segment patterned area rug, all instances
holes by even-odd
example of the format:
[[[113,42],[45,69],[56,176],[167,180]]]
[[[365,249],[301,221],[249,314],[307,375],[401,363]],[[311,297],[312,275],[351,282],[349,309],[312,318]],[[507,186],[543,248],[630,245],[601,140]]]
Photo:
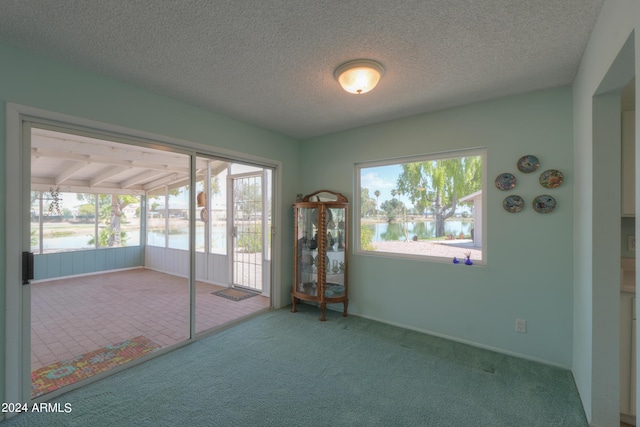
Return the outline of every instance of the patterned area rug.
[[[31,372],[32,398],[48,393],[131,361],[160,348],[160,346],[143,336],[140,336],[81,355],[69,360],[54,363]]]
[[[236,301],[240,301],[251,297],[259,294],[259,293],[241,289],[233,288],[229,288],[218,291],[211,293],[215,295]]]

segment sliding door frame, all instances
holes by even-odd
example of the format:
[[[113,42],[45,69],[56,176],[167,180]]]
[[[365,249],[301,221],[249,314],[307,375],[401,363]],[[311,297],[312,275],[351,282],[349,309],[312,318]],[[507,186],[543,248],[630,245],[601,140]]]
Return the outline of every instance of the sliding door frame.
[[[280,228],[282,219],[279,212],[281,204],[281,182],[280,178],[281,162],[247,154],[125,127],[7,102],[6,107],[6,180],[15,184],[6,186],[6,200],[23,201],[23,186],[30,183],[29,168],[23,166],[24,150],[22,143],[25,132],[23,126],[25,122],[59,127],[70,131],[100,135],[118,142],[127,142],[191,155],[190,200],[195,201],[195,162],[198,154],[271,169],[273,174],[273,213],[272,260],[281,258],[281,245],[279,233],[274,232]],[[24,338],[29,336],[29,331],[25,331],[25,327],[30,328],[29,309],[29,289],[23,289],[21,282],[22,260],[19,248],[6,245],[5,296],[6,300],[5,335],[5,366],[4,385],[6,402],[33,402],[47,400],[76,387],[70,386],[35,399],[31,399],[30,374],[30,342]],[[190,273],[189,278],[191,305],[190,339],[162,350],[163,353],[207,335],[195,333],[195,222],[190,220]],[[6,242],[22,242],[24,223],[22,203],[6,203],[6,221],[5,230]],[[280,308],[280,301],[272,297],[280,294],[281,262],[271,262],[271,307]],[[195,204],[190,202],[190,217],[195,218]]]

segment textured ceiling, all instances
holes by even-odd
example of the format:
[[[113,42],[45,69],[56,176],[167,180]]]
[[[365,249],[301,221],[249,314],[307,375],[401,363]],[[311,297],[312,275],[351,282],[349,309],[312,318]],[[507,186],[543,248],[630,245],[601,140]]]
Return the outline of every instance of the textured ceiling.
[[[455,106],[506,95],[571,84],[603,0],[214,0],[65,0],[2,0],[0,7],[0,43],[42,54],[253,124],[301,139],[330,133],[382,121]],[[344,61],[366,57],[382,62],[387,72],[375,90],[365,95],[346,94],[333,78],[333,70]]]

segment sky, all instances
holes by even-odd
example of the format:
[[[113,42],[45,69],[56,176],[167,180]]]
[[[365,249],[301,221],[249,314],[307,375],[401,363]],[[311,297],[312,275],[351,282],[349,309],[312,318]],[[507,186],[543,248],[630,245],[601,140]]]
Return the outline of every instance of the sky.
[[[370,197],[376,198],[374,193],[377,189],[381,193],[378,199],[378,205],[382,204],[384,201],[392,199],[391,190],[395,188],[398,176],[402,173],[402,165],[393,165],[370,167],[360,169],[360,184],[362,188],[368,188]],[[413,206],[409,198],[405,195],[399,195],[395,197],[402,201],[408,206]]]
[[[402,166],[398,164],[381,166],[369,167],[360,169],[360,184],[362,188],[368,188],[370,197],[375,199],[375,191],[379,190],[381,194],[377,200],[377,206],[379,209],[383,202],[392,199],[391,190],[396,188],[397,179],[403,171]],[[411,208],[415,206],[411,201],[409,195],[396,195],[396,198],[404,203],[407,208]],[[466,204],[457,206],[457,212],[468,211],[469,207]]]

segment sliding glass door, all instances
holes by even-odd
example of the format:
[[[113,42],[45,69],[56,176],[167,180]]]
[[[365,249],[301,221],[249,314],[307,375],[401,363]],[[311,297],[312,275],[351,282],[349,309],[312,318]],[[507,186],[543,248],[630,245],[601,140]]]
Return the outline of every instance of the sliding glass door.
[[[270,225],[271,181],[263,178],[272,176],[271,170],[198,155],[196,159],[196,209],[195,304],[195,332],[199,333],[268,307],[270,294],[269,289],[271,270],[270,259]]]
[[[29,126],[28,132],[30,147],[28,161],[30,171],[29,190],[29,209],[25,214],[29,244],[24,251],[33,253],[34,282],[26,286],[30,294],[29,321],[31,364],[31,398],[38,398],[181,342],[190,338],[189,255],[190,155],[128,144],[93,135],[45,126]],[[147,255],[154,258],[153,263],[164,267],[153,270],[147,269],[144,241],[148,235]]]
[[[85,127],[63,126],[45,121],[23,121],[21,114],[11,113],[8,144],[10,172],[20,177],[6,193],[18,208],[9,210],[8,223],[15,223],[18,231],[12,239],[20,242],[14,262],[23,274],[7,275],[11,283],[7,292],[8,381],[7,396],[18,401],[45,400],[135,363],[160,354],[226,324],[269,308],[271,276],[271,226],[273,169],[243,164],[171,145],[98,131],[87,131]],[[241,198],[250,209],[246,221],[253,233],[238,240],[232,236],[236,207],[228,186],[229,176],[250,172],[256,182],[242,181],[247,191],[257,185],[251,196]],[[233,277],[238,277],[237,254],[249,254],[252,281],[236,284]],[[22,123],[19,132],[13,121]]]

